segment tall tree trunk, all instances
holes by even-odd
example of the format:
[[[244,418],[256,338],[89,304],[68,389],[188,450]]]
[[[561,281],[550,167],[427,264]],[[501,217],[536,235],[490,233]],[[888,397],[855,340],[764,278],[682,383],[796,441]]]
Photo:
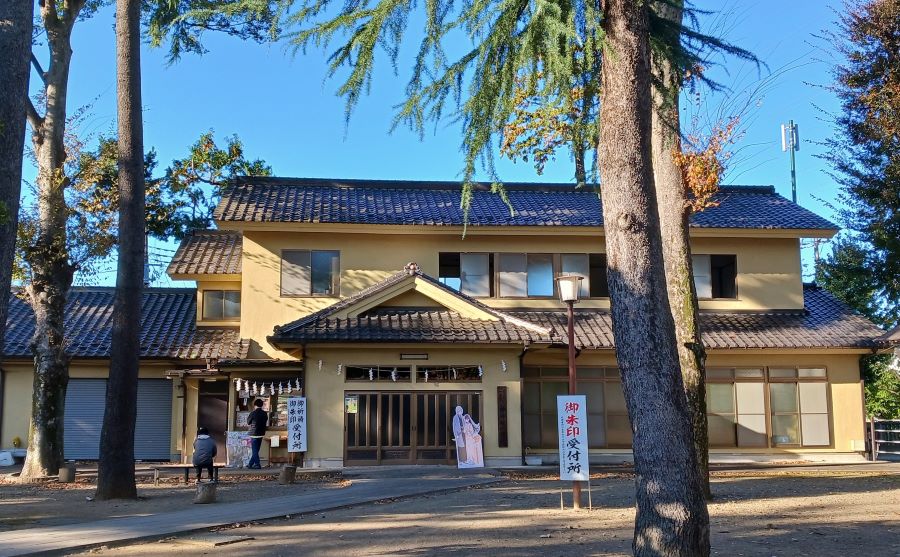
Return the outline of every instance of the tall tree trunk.
[[[63,421],[68,373],[68,361],[65,354],[64,311],[75,268],[70,264],[67,246],[65,189],[69,181],[64,172],[66,157],[64,138],[66,125],[67,88],[72,51],[70,41],[72,28],[84,4],[83,0],[65,0],[61,3],[46,1],[39,4],[50,55],[50,64],[46,72],[39,70],[43,81],[46,110],[43,118],[30,106],[28,117],[33,131],[32,140],[38,168],[37,184],[38,194],[38,231],[33,244],[25,248],[25,256],[31,270],[31,280],[26,289],[36,320],[32,349],[35,364],[28,451],[21,476],[26,479],[57,474],[63,458]]]
[[[137,497],[134,473],[134,441],[140,348],[141,304],[142,299],[145,207],[143,141],[140,64],[140,0],[117,0],[116,6],[119,202],[119,245],[109,381],[101,440],[97,499],[132,498]]]
[[[22,175],[24,139],[27,108],[29,103],[28,90],[34,4],[33,0],[7,0],[0,3],[0,52],[4,53],[6,61],[0,65],[0,361],[2,361],[11,282],[11,275],[14,256]]]
[[[674,73],[669,62],[661,57],[653,57],[653,74],[661,87],[654,87],[652,121],[652,157],[663,249],[668,295],[674,322],[685,393],[692,424],[693,443],[705,499],[710,500],[708,437],[705,384],[705,351],[701,337],[696,289],[693,281],[689,226],[691,206],[681,172],[674,159],[673,152],[680,148],[679,96],[680,76]],[[654,2],[653,8],[660,15],[680,27],[683,14],[682,3],[667,0]]]
[[[648,10],[646,3],[633,0],[605,0],[603,24],[609,50],[602,68],[599,156],[614,340],[633,432],[637,511],[633,549],[636,556],[704,556],[709,554],[709,520],[701,489],[691,432],[691,423],[684,394],[673,323],[666,290],[662,249],[651,159],[651,118]]]

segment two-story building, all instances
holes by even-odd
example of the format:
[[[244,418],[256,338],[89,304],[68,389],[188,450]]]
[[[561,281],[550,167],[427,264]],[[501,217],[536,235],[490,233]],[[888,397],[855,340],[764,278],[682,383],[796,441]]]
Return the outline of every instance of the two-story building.
[[[302,391],[309,407],[308,466],[455,462],[451,416],[458,405],[480,423],[487,465],[519,465],[526,453],[556,459],[556,395],[566,393],[566,318],[553,278],[563,273],[583,276],[581,298],[575,312],[578,388],[588,399],[591,455],[622,460],[630,457],[631,436],[611,332],[602,214],[598,195],[566,184],[506,184],[509,205],[485,188],[475,192],[467,223],[460,208],[458,182],[246,178],[226,192],[215,212],[216,230],[197,231],[183,241],[167,271],[172,279],[196,281],[196,289],[149,289],[145,295],[137,446],[140,458],[188,459],[195,428],[205,426],[222,442],[226,431],[240,429],[254,398],[264,398],[275,434],[284,429],[286,398]],[[722,187],[715,206],[694,216],[691,225],[693,260],[707,360],[707,396],[712,458],[833,460],[859,457],[864,448],[864,414],[859,362],[883,332],[820,289],[801,282],[801,238],[829,238],[838,231],[834,224],[776,194],[773,187]],[[66,408],[66,452],[72,459],[95,456],[103,407],[112,297],[109,289],[75,289],[68,310],[72,374]],[[4,364],[0,447],[10,447],[13,437],[26,439],[32,377],[27,346],[32,328],[28,307],[18,299],[13,305]],[[285,456],[283,442],[265,451],[274,461]]]

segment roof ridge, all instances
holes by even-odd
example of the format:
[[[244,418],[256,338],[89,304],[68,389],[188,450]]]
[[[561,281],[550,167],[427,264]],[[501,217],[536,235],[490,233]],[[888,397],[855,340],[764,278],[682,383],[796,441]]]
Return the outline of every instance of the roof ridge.
[[[196,287],[144,287],[142,293],[146,294],[151,293],[181,293],[196,292]],[[95,292],[115,292],[116,286],[70,286],[69,293],[76,292],[82,293]],[[17,287],[10,290],[13,292],[20,292],[21,288]]]
[[[324,177],[238,176],[234,180],[234,186],[314,187],[321,188],[348,189],[415,190],[427,190],[436,191],[457,190],[464,184],[462,180],[375,179]],[[575,182],[539,182],[499,181],[507,191],[544,191],[594,194],[600,183],[590,183],[581,188]],[[777,194],[773,185],[738,184],[719,185],[719,191],[725,193],[752,193]],[[479,181],[472,184],[476,191],[491,191],[493,183]]]
[[[192,235],[200,233],[204,234],[227,235],[242,235],[242,232],[238,230],[212,229],[210,228],[202,229],[204,228],[197,228],[189,230],[189,234]]]

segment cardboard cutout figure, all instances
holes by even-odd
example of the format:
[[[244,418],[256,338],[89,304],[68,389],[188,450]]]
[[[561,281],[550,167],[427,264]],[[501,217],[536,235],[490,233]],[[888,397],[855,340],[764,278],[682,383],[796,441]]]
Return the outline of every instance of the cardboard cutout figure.
[[[457,453],[458,468],[473,468],[484,467],[484,463],[482,443],[482,436],[480,435],[481,425],[475,422],[470,415],[465,413],[461,406],[456,406],[452,424]]]

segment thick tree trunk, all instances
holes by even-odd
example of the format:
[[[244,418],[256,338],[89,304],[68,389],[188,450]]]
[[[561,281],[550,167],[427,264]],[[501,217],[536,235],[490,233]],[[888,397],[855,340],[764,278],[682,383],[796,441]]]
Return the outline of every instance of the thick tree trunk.
[[[0,52],[4,53],[5,62],[0,65],[0,361],[2,361],[11,282],[11,271],[14,257],[22,174],[25,126],[28,103],[28,91],[34,2],[30,0],[7,0],[0,3]]]
[[[28,117],[33,129],[32,140],[38,167],[37,185],[38,193],[38,231],[33,245],[27,247],[25,256],[31,269],[31,280],[26,290],[37,321],[32,343],[35,365],[32,411],[27,454],[21,477],[25,479],[57,474],[63,459],[63,421],[68,373],[68,363],[65,353],[64,309],[75,270],[69,261],[67,246],[65,190],[69,182],[63,171],[66,158],[64,139],[66,120],[67,89],[72,50],[70,44],[71,31],[84,2],[80,0],[72,0],[63,3],[65,11],[57,13],[57,2],[40,3],[42,20],[50,53],[50,66],[42,75],[46,105],[44,117],[38,117],[33,109]]]
[[[100,449],[97,499],[137,498],[134,474],[134,442],[140,347],[141,305],[143,285],[144,219],[145,208],[143,140],[140,65],[140,0],[117,0],[116,6],[119,202],[119,246],[116,293],[113,317],[112,346],[109,380]]]
[[[695,286],[693,281],[689,226],[691,208],[686,187],[672,153],[680,147],[680,125],[678,108],[679,80],[667,60],[653,58],[653,72],[657,80],[666,90],[653,89],[654,104],[652,116],[652,148],[653,164],[669,301],[675,326],[679,358],[687,403],[691,417],[694,448],[705,499],[710,500],[708,437],[705,384],[705,350],[702,343],[699,320],[699,311]],[[682,8],[678,3],[657,2],[653,5],[658,14],[681,26]]]
[[[605,0],[604,25],[610,54],[605,56],[602,71],[599,155],[614,337],[633,434],[637,509],[633,550],[637,556],[704,556],[709,554],[709,523],[692,443],[691,424],[684,394],[673,323],[666,290],[661,239],[651,163],[651,125],[650,70],[647,4],[631,0]]]

